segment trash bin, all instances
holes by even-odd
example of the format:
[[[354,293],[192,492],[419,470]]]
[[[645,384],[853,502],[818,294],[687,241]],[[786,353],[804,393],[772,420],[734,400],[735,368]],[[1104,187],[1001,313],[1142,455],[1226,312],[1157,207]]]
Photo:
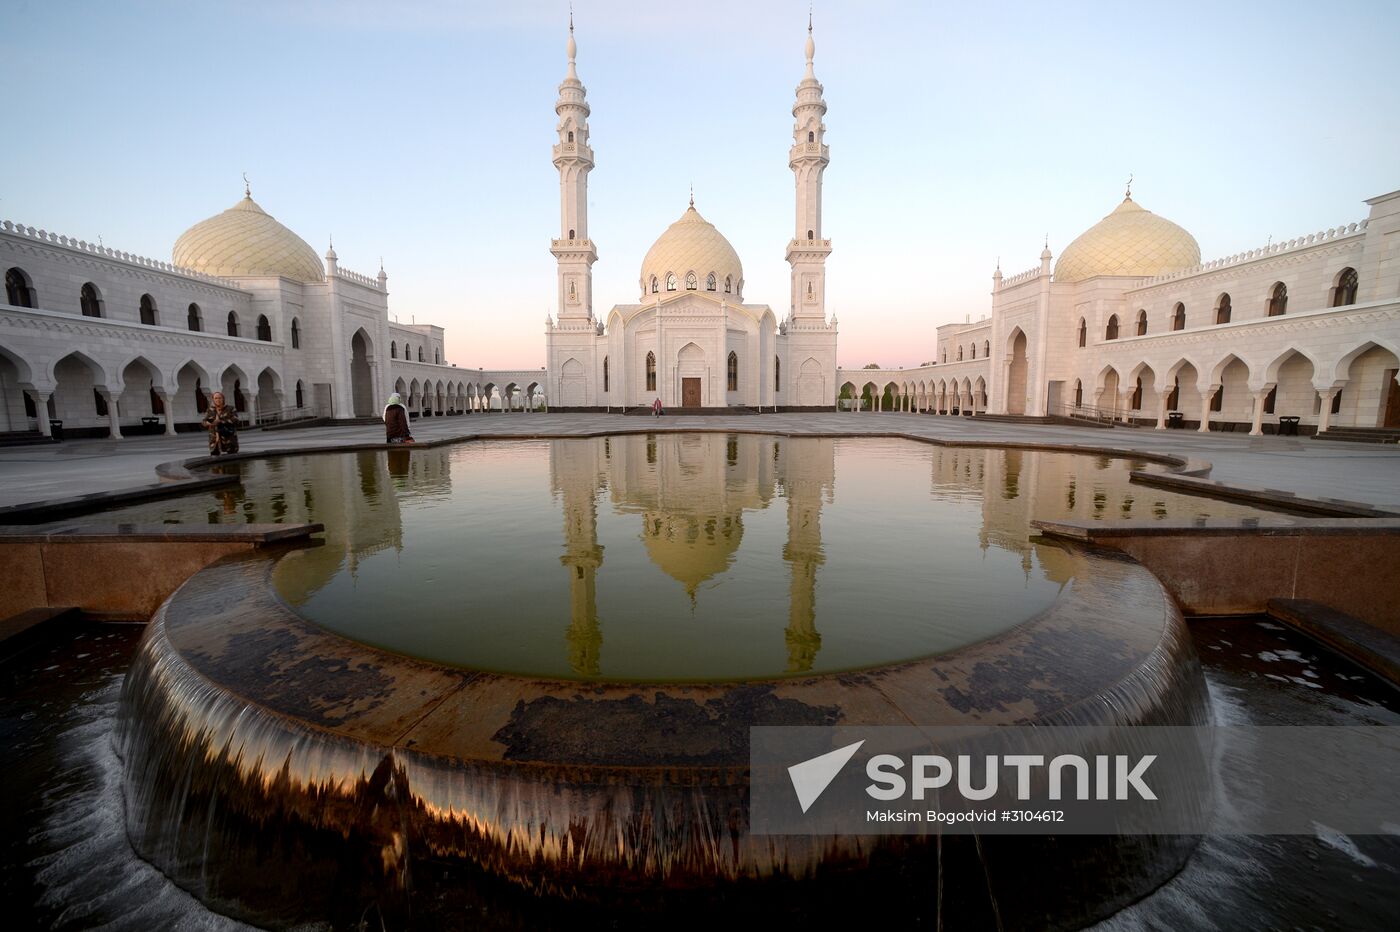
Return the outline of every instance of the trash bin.
[[[1298,426],[1300,422],[1300,416],[1280,416],[1278,434],[1281,436],[1298,436]]]
[[[52,439],[60,442],[63,438],[62,434],[63,422],[61,419],[56,419],[50,418],[49,422]]]
[[[1184,414],[1181,412],[1172,412],[1167,415],[1167,427],[1170,429],[1184,429]]]

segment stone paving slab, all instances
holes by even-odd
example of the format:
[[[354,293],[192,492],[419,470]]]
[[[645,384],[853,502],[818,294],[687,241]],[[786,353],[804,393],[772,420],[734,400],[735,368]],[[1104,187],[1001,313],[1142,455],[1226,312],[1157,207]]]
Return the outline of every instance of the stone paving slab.
[[[1152,455],[1165,455],[1208,461],[1211,479],[1245,487],[1281,489],[1302,497],[1342,499],[1388,509],[1400,507],[1400,447],[1320,441],[1306,438],[1220,434],[1125,428],[1106,430],[912,414],[829,413],[773,413],[754,416],[687,416],[650,419],[611,414],[541,413],[482,414],[414,421],[414,436],[428,441],[475,435],[513,437],[586,435],[606,431],[730,430],[784,434],[857,434],[906,433],[940,440],[995,444],[1063,444],[1094,450],[1110,447]],[[202,433],[109,440],[76,440],[53,445],[0,449],[0,506],[145,485],[157,480],[156,467],[162,463],[201,456],[208,452]],[[330,448],[383,441],[382,427],[370,424],[273,431],[247,431],[240,435],[241,450],[251,452],[311,446]]]

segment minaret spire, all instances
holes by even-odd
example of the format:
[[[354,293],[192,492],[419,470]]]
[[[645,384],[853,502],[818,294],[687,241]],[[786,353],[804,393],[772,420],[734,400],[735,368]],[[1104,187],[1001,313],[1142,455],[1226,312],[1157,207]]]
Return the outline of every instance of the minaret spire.
[[[586,99],[586,89],[576,73],[577,45],[571,6],[566,46],[567,69],[556,103],[558,139],[552,150],[552,160],[560,175],[561,220],[558,238],[553,240],[551,250],[557,261],[558,277],[558,318],[560,328],[569,329],[569,321],[573,320],[578,328],[591,327],[591,267],[598,257],[588,235],[588,175],[594,164],[590,146],[588,118],[591,111]]]
[[[822,232],[822,177],[829,160],[828,148],[824,143],[826,104],[823,97],[823,88],[814,73],[815,46],[811,10],[805,48],[806,58],[805,74],[796,89],[796,98],[792,112],[795,119],[789,165],[795,175],[796,211],[794,236],[789,246],[787,257],[792,269],[791,317],[825,320],[824,291],[824,264],[831,247]]]

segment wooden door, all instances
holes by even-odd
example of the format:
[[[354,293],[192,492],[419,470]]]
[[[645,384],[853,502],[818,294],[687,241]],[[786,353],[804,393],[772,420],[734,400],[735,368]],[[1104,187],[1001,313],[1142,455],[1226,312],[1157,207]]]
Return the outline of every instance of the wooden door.
[[[689,408],[697,408],[701,406],[701,378],[682,378],[682,407]]]

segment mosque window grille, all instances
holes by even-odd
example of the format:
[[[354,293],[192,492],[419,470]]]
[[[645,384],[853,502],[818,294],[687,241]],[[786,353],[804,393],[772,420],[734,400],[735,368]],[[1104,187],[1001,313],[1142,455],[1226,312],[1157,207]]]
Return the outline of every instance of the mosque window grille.
[[[23,270],[17,267],[12,267],[6,271],[5,280],[7,301],[10,305],[32,309],[37,307],[37,294],[33,286],[31,277]]]
[[[93,283],[89,282],[83,285],[80,294],[80,304],[82,316],[94,318],[100,318],[104,316],[103,309],[103,302],[100,292]]]
[[[1356,303],[1359,289],[1359,279],[1358,274],[1354,268],[1346,267],[1338,274],[1332,296],[1331,307],[1337,307],[1348,306]]]
[[[706,291],[713,292],[717,290],[717,278],[714,272],[712,272],[707,275],[706,282]]]
[[[659,293],[659,281],[657,277],[653,275],[650,282],[650,289],[652,294],[655,294]]]
[[[677,279],[674,273],[668,271],[666,278],[666,290],[669,292],[673,292],[677,290]]]
[[[732,276],[726,276],[724,285],[724,289],[725,293],[731,293],[732,287]]]
[[[689,271],[686,275],[685,282],[686,286],[686,290],[698,290],[698,277],[694,271]]]

